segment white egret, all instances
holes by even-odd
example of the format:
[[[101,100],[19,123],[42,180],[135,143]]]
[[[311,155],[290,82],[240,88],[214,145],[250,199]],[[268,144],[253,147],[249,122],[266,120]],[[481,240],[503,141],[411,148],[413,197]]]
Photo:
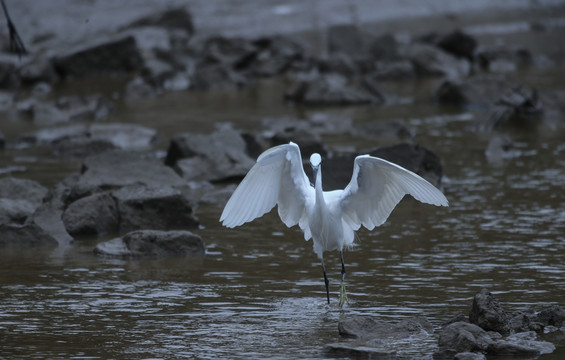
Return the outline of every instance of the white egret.
[[[321,262],[326,290],[328,305],[330,301],[329,286],[323,259],[323,251],[339,250],[342,268],[339,305],[342,306],[347,299],[344,281],[346,272],[343,257],[343,248],[353,244],[355,231],[362,225],[370,230],[384,223],[394,208],[405,195],[409,194],[419,201],[438,206],[448,206],[448,201],[441,191],[425,180],[412,172],[385,160],[367,155],[360,155],[355,158],[352,178],[344,190],[322,191],[321,156],[316,153],[311,155],[310,160],[314,176],[313,187],[303,169],[300,148],[294,143],[290,142],[270,149],[261,154],[254,165],[236,189],[227,203],[220,218],[223,225],[232,228],[253,220],[270,211],[274,206],[278,204],[278,214],[285,225],[291,227],[298,224],[304,233],[305,240],[313,239],[313,248]]]

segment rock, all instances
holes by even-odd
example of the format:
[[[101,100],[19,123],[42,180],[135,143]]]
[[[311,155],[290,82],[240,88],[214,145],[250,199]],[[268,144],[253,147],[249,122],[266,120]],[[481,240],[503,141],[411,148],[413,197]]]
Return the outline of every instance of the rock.
[[[50,125],[63,122],[78,121],[94,121],[102,119],[108,116],[113,110],[113,105],[106,97],[102,95],[95,94],[87,96],[70,96],[62,97],[53,102],[51,101],[42,101],[35,99],[19,102],[16,107],[21,115],[26,115],[32,119],[36,124],[43,125]]]
[[[375,138],[398,141],[399,140],[406,140],[414,137],[413,132],[401,119],[393,119],[395,120],[381,121],[374,121],[361,124],[355,127],[352,132],[354,135],[372,138],[375,139]]]
[[[170,30],[184,30],[187,34],[192,35],[194,32],[194,27],[191,14],[185,8],[174,8],[162,12],[151,14],[134,21],[128,25],[124,27],[125,29],[139,27],[158,27]]]
[[[247,153],[247,143],[240,133],[228,127],[224,127],[208,135],[185,133],[173,137],[169,146],[165,163],[169,165],[176,164],[185,179],[190,180],[201,180],[216,181],[234,177],[243,177],[256,162]]]
[[[392,323],[371,317],[355,315],[350,316],[341,318],[338,325],[340,335],[354,339],[344,342],[336,343],[326,345],[326,348],[333,353],[337,353],[343,356],[361,355],[370,357],[381,356],[384,358],[402,358],[409,353],[410,358],[418,357],[425,354],[431,350],[433,326],[424,318],[410,318],[402,320],[396,323]]]
[[[237,88],[244,85],[249,81],[246,77],[232,69],[230,65],[218,63],[199,63],[196,67],[192,81],[191,89],[200,90],[221,90]]]
[[[106,123],[102,124],[82,125],[84,124],[44,128],[31,133],[24,134],[16,141],[20,144],[47,145],[53,147],[53,153],[60,156],[69,156],[84,157],[109,150],[115,149],[130,150],[137,150],[149,148],[155,140],[157,136],[157,131],[147,127],[135,124]]]
[[[400,48],[399,52],[402,57],[411,61],[413,64],[417,74],[421,76],[431,76],[444,77],[452,79],[462,78],[468,76],[470,72],[470,63],[464,59],[459,59],[431,45],[420,43],[414,43]]]
[[[40,228],[56,240],[59,245],[66,245],[71,243],[74,239],[67,232],[62,219],[62,215],[71,193],[71,186],[77,183],[78,175],[74,173],[50,189],[45,197],[43,202],[32,215],[29,221]]]
[[[127,258],[156,257],[187,256],[200,256],[204,255],[205,251],[204,245],[200,237],[188,231],[168,231],[146,230],[132,231],[122,237],[98,244],[94,250],[94,253],[99,256],[103,256]]]
[[[306,159],[313,153],[318,153],[325,157],[328,153],[319,135],[311,131],[305,127],[299,127],[287,126],[285,128],[275,132],[267,137],[269,141],[270,147],[271,147],[283,144],[287,144],[291,141],[297,143],[301,150],[301,155]]]
[[[43,199],[47,194],[48,190],[37,182],[32,180],[9,177],[0,178],[0,224],[18,224],[22,225],[26,220],[41,204]]]
[[[548,326],[562,327],[565,326],[565,308],[555,305],[551,307],[543,310],[538,313],[537,317],[538,321],[542,323],[543,325]]]
[[[439,348],[438,353],[434,355],[434,357],[441,358],[449,358],[459,353],[470,352],[485,352],[489,346],[493,341],[486,331],[476,325],[465,322],[456,322],[448,325],[441,330],[439,334]]]
[[[192,227],[198,226],[198,222],[193,213],[193,209],[191,203],[183,194],[180,190],[171,187],[161,185],[157,187],[149,187],[141,185],[125,186],[111,194],[116,199],[119,215],[119,227],[120,233],[124,233],[135,230],[146,229],[165,230]]]
[[[50,61],[47,57],[39,55],[20,65],[17,70],[18,75],[23,85],[29,85],[44,82],[42,83],[53,84],[58,80],[58,76],[56,72],[52,61]]]
[[[555,346],[549,342],[536,340],[537,337],[534,331],[529,332],[523,332],[509,336],[504,339],[494,341],[488,346],[487,351],[489,356],[525,357],[535,357],[544,354],[552,353],[555,349]]]
[[[413,63],[408,60],[399,60],[395,61],[379,61],[375,62],[375,69],[368,76],[378,80],[398,80],[415,78],[418,75],[415,68]]]
[[[204,57],[207,62],[218,63],[228,65],[233,69],[243,69],[249,66],[256,57],[258,49],[255,43],[249,39],[241,38],[230,38],[219,36],[213,36],[204,41],[203,48]]]
[[[272,77],[281,74],[289,68],[292,62],[304,57],[304,49],[301,45],[287,37],[281,36],[259,38],[253,44],[259,49],[251,66],[254,75],[261,77]]]
[[[317,77],[313,80],[300,83],[285,94],[285,100],[306,105],[322,105],[326,106],[339,105],[351,105],[376,104],[383,103],[381,99],[359,88],[353,87],[347,84],[347,80],[342,76],[335,74],[329,74]]]
[[[357,58],[366,58],[370,56],[370,37],[359,30],[356,26],[346,24],[344,25],[337,25],[333,26],[328,29],[328,49],[330,54],[348,54]]]
[[[71,203],[65,210],[62,215],[62,220],[68,233],[73,236],[93,234],[94,235],[102,235],[114,232],[118,230],[118,225],[120,220],[116,202],[111,196],[105,193],[99,193],[81,198]]]
[[[0,247],[30,247],[41,246],[52,247],[58,245],[58,241],[51,235],[39,226],[35,224],[16,225],[0,224]]]
[[[401,166],[421,176],[435,186],[440,189],[443,172],[440,157],[427,148],[418,144],[406,143],[400,143],[395,145],[382,147],[377,148],[369,152],[369,155],[382,158]]]
[[[129,100],[134,100],[152,97],[156,97],[159,93],[158,89],[154,86],[149,84],[144,78],[140,76],[136,76],[127,84],[124,90],[124,97]]]
[[[481,354],[482,353],[466,352],[456,354],[453,358],[453,360],[486,360],[486,359],[485,355]]]
[[[506,159],[510,159],[522,156],[522,152],[514,147],[514,144],[511,138],[505,135],[495,135],[490,138],[486,151],[485,149],[485,155],[488,161],[492,163],[499,163]]]
[[[464,58],[472,61],[475,55],[475,51],[477,47],[477,40],[473,37],[471,35],[467,34],[460,30],[456,30],[454,31],[439,37],[436,42],[437,46],[448,53],[460,58]]]
[[[443,104],[452,104],[466,108],[470,107],[475,108],[481,108],[485,109],[492,104],[515,85],[500,76],[486,75],[488,76],[476,76],[461,80],[448,80],[441,84],[436,93],[437,101]]]
[[[400,58],[398,50],[398,43],[393,35],[389,34],[385,34],[380,36],[373,38],[369,40],[369,51],[372,59],[381,62],[390,62],[399,60]]]
[[[81,188],[83,193],[95,188],[108,189],[122,188],[123,186],[141,184],[152,188],[167,187],[182,187],[186,185],[185,181],[169,167],[166,166],[159,160],[140,153],[130,151],[114,150],[87,157],[83,162],[81,175],[75,187]]]
[[[16,68],[17,58],[9,56],[2,55],[0,58],[0,89],[12,90],[16,89],[20,87],[20,80],[17,74]]]
[[[509,330],[508,325],[510,318],[509,314],[504,310],[499,302],[488,290],[483,288],[474,297],[472,307],[469,316],[469,320],[470,322],[479,326],[486,331],[494,331],[499,332],[502,334],[508,334]]]
[[[531,53],[525,49],[512,49],[504,47],[497,47],[493,48],[489,48],[478,51],[477,58],[479,64],[482,68],[491,72],[503,73],[515,71],[523,67],[531,65],[533,61]]]
[[[69,77],[75,77],[90,76],[98,74],[112,74],[129,73],[137,71],[141,69],[143,65],[143,57],[137,45],[135,37],[130,34],[119,34],[111,36],[94,38],[93,41],[88,41],[68,50],[64,53],[58,56],[53,59],[56,71],[60,75],[64,78]]]

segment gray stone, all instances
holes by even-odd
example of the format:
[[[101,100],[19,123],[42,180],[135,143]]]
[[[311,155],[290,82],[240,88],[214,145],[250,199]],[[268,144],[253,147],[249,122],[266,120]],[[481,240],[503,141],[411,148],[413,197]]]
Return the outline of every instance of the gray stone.
[[[555,350],[555,346],[549,342],[537,340],[536,334],[533,330],[529,332],[523,332],[511,335],[504,339],[499,339],[490,344],[487,350],[488,355],[497,356],[520,357],[533,357],[553,352]]]
[[[455,322],[448,325],[441,330],[439,336],[439,354],[455,354],[465,352],[485,352],[492,341],[487,332],[476,325],[465,322]]]
[[[453,358],[453,360],[486,360],[486,356],[484,354],[471,352],[463,352],[456,354]]]
[[[402,57],[410,60],[413,64],[418,75],[423,76],[430,76],[445,77],[451,79],[462,78],[468,76],[470,72],[470,64],[467,60],[457,58],[431,45],[420,43],[414,43],[400,48],[399,52]]]
[[[445,104],[451,104],[463,107],[482,108],[486,108],[491,105],[505,93],[516,85],[506,80],[502,76],[486,75],[476,76],[461,80],[448,80],[442,83],[436,92],[436,97],[439,102]]]
[[[285,99],[299,104],[310,105],[327,105],[325,106],[348,105],[379,104],[383,102],[382,98],[377,97],[362,89],[349,84],[346,78],[340,75],[334,74],[327,74],[308,81],[301,82],[285,94]]]
[[[62,220],[69,234],[73,236],[90,234],[101,235],[114,232],[118,230],[119,218],[117,206],[115,200],[109,195],[105,193],[99,193],[81,198],[71,203],[65,210],[62,215]]]
[[[10,177],[0,178],[0,224],[23,224],[26,220],[41,204],[48,191],[46,188],[33,180],[21,179]]]
[[[186,180],[203,180],[214,181],[237,177],[243,177],[256,162],[247,153],[247,142],[238,132],[228,127],[226,127],[207,135],[187,133],[174,136],[169,146],[165,163],[171,165],[176,163],[183,176]]]
[[[54,237],[39,226],[35,224],[16,225],[0,224],[0,247],[26,247],[45,246],[50,247],[57,246],[58,242]]]
[[[127,73],[140,70],[143,64],[143,57],[138,47],[134,36],[126,34],[120,34],[106,37],[98,37],[91,41],[80,44],[75,47],[70,49],[54,58],[55,67],[58,73],[65,77],[79,77],[88,75],[105,74]]]
[[[198,222],[193,213],[192,205],[180,190],[165,186],[151,187],[140,185],[134,185],[130,186],[126,186],[112,193],[117,203],[120,221],[119,226],[120,232],[124,233],[135,230],[146,229],[165,230],[192,227],[198,226]]]
[[[184,256],[202,256],[205,252],[205,247],[200,237],[188,231],[169,231],[141,230],[128,233],[122,237],[98,244],[94,250],[95,254],[99,256],[119,257],[124,258],[159,257]]]
[[[486,331],[495,331],[506,335],[509,331],[509,324],[510,316],[502,307],[498,300],[486,289],[481,289],[474,297],[472,307],[469,316],[469,320],[470,322],[479,326]]]
[[[166,166],[159,160],[140,153],[128,151],[116,150],[118,151],[110,151],[87,157],[83,162],[82,173],[76,186],[81,187],[85,191],[89,189],[96,188],[114,189],[129,185],[141,184],[151,187],[166,187],[185,186],[186,182],[169,167]]]

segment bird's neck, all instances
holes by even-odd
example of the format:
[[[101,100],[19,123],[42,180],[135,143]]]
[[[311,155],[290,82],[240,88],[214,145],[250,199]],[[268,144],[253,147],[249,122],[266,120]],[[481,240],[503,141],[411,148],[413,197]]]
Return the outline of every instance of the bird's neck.
[[[316,196],[316,202],[321,204],[325,204],[325,201],[323,196],[322,181],[322,172],[321,167],[319,167],[316,173],[315,179],[314,180],[314,184]]]

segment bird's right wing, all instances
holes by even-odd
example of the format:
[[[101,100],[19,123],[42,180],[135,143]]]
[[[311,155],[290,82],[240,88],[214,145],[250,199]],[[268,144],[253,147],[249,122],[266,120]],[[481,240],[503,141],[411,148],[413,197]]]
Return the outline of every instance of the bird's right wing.
[[[278,204],[278,211],[282,221],[289,227],[297,224],[304,215],[306,203],[314,197],[314,191],[302,167],[302,161],[299,146],[292,143],[277,146],[266,151],[260,155],[257,161],[236,189],[227,203],[220,218],[223,225],[230,228],[241,225],[265,214]]]
[[[356,157],[351,181],[341,194],[340,198],[343,218],[356,230],[362,225],[370,230],[384,223],[394,208],[405,195],[409,194],[419,201],[438,206],[448,206],[448,202],[443,193],[423,178],[412,172],[388,161],[367,155]]]

